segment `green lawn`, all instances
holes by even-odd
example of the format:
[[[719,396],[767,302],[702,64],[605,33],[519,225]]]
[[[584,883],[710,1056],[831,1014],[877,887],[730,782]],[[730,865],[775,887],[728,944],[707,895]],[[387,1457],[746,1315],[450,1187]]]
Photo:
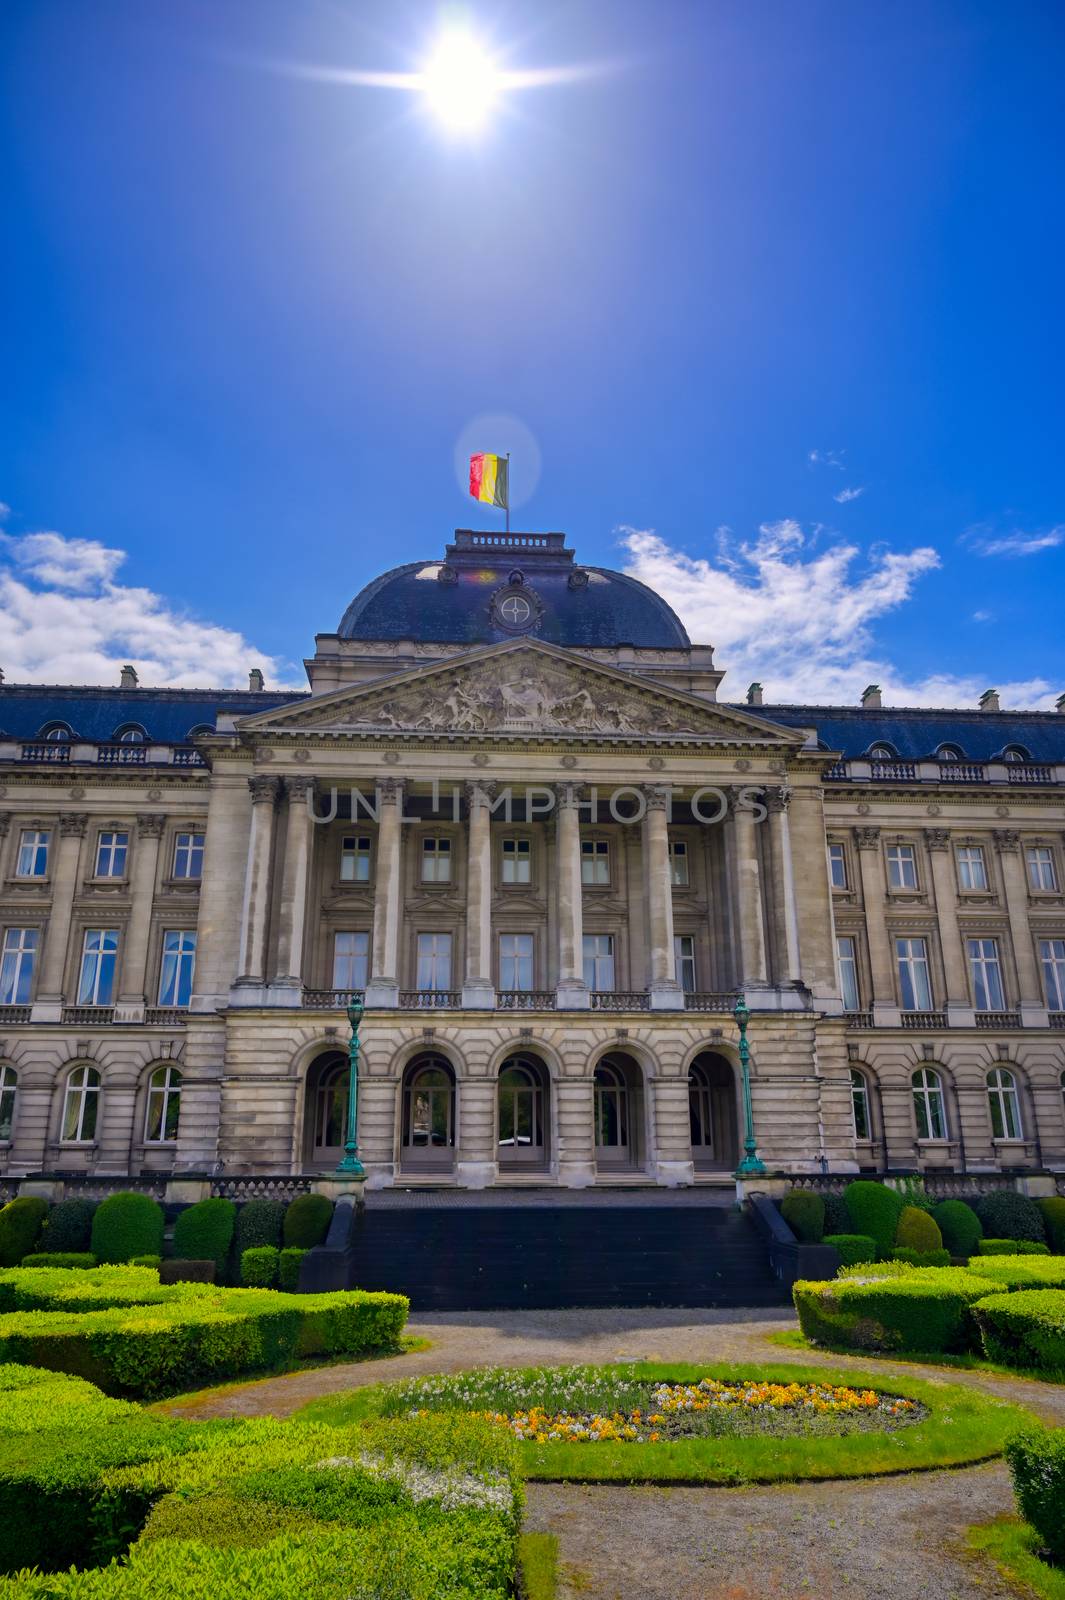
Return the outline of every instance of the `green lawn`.
[[[558,1568],[558,1539],[552,1534],[525,1532],[518,1537],[518,1557],[521,1571],[523,1600],[556,1600],[559,1573]]]
[[[999,1569],[1011,1582],[1022,1585],[1044,1600],[1065,1600],[1065,1569],[1050,1565],[1040,1557],[1038,1536],[1030,1526],[1017,1518],[1009,1517],[969,1528],[967,1542],[970,1549],[990,1557]]]

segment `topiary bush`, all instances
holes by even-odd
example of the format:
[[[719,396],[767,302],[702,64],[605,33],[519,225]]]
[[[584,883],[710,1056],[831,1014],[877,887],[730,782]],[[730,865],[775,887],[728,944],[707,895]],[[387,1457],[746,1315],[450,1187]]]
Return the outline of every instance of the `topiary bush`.
[[[1050,1374],[1065,1374],[1065,1293],[1053,1287],[990,1295],[973,1308],[987,1359],[1009,1365],[1037,1369]]]
[[[286,1209],[283,1226],[283,1245],[306,1249],[311,1248],[323,1242],[327,1234],[333,1211],[333,1203],[323,1195],[310,1193],[296,1197]]]
[[[834,1248],[839,1253],[843,1267],[851,1266],[861,1263],[873,1263],[876,1257],[876,1243],[873,1237],[853,1234],[826,1234],[821,1242]]]
[[[134,1257],[147,1254],[162,1255],[164,1215],[161,1207],[148,1196],[133,1192],[121,1192],[108,1197],[98,1206],[93,1216],[91,1240],[92,1251],[101,1263],[127,1263]]]
[[[922,1208],[906,1205],[900,1213],[896,1231],[895,1243],[898,1248],[909,1250],[922,1255],[943,1250],[943,1237],[938,1225],[930,1214]]]
[[[279,1276],[281,1289],[290,1293],[298,1292],[301,1263],[307,1252],[301,1248],[290,1246],[282,1250],[279,1257]]]
[[[240,1259],[240,1272],[241,1282],[244,1286],[269,1288],[274,1286],[278,1280],[280,1252],[274,1245],[252,1246],[242,1252]]]
[[[220,1274],[226,1261],[233,1238],[237,1207],[231,1200],[223,1198],[207,1198],[188,1207],[179,1213],[175,1223],[173,1239],[175,1256],[185,1260],[213,1260]]]
[[[88,1252],[40,1252],[23,1257],[21,1265],[24,1269],[36,1268],[77,1270],[94,1268],[97,1264],[95,1256]]]
[[[943,1201],[934,1207],[932,1215],[940,1229],[945,1247],[955,1256],[967,1258],[975,1253],[978,1242],[983,1234],[983,1227],[974,1209],[964,1201],[953,1199]]]
[[[28,1196],[13,1200],[0,1208],[0,1267],[10,1267],[18,1265],[26,1254],[33,1252],[38,1243],[49,1208],[47,1202],[41,1198]]]
[[[825,1205],[822,1197],[810,1191],[793,1189],[783,1197],[781,1204],[781,1214],[799,1240],[812,1243],[820,1242],[824,1234],[825,1214]]]
[[[1065,1428],[1024,1431],[1008,1440],[1004,1452],[1011,1471],[1016,1498],[1022,1515],[1037,1531],[1051,1557],[1059,1563],[1065,1562]]]
[[[868,1180],[857,1180],[847,1186],[844,1196],[852,1231],[875,1238],[878,1256],[888,1257],[894,1244],[902,1202],[899,1196],[882,1184]]]
[[[1065,1197],[1054,1196],[1038,1200],[1037,1205],[1044,1222],[1047,1237],[1051,1250],[1056,1254],[1065,1254]]]
[[[239,1261],[246,1249],[268,1246],[280,1249],[286,1207],[282,1202],[270,1199],[252,1199],[242,1204],[238,1209],[234,1233],[233,1251]]]
[[[917,1267],[949,1267],[952,1263],[950,1252],[944,1248],[922,1252],[908,1247],[897,1247],[893,1250],[891,1260]]]
[[[948,1268],[938,1270],[906,1271],[900,1276],[866,1280],[842,1277],[830,1282],[796,1282],[792,1291],[803,1334],[814,1342],[863,1349],[933,1352],[961,1350],[976,1346],[978,1335],[970,1307],[993,1291],[987,1281],[963,1269]]]
[[[158,1271],[163,1258],[159,1255],[148,1254],[141,1256],[133,1257],[128,1265],[152,1268]]]
[[[978,1241],[977,1256],[1050,1255],[1047,1245],[1025,1240],[984,1238]]]
[[[61,1253],[79,1253],[89,1251],[93,1217],[96,1207],[94,1203],[81,1198],[71,1198],[59,1201],[50,1211],[41,1237],[41,1251]]]
[[[822,1195],[825,1210],[824,1233],[835,1235],[847,1233],[850,1227],[850,1218],[842,1193],[827,1192]]]
[[[1027,1240],[1045,1244],[1045,1228],[1042,1214],[1033,1200],[1014,1191],[1002,1190],[983,1195],[975,1206],[986,1236],[1001,1239]]]

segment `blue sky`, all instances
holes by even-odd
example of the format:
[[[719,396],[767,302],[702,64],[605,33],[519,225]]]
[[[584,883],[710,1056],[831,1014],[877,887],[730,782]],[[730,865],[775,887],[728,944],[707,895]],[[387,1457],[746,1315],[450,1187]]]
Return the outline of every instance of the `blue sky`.
[[[269,0],[8,0],[0,10],[0,185],[5,211],[0,497],[10,508],[0,549],[0,665],[12,679],[113,681],[115,663],[134,658],[150,682],[238,682],[257,660],[275,681],[297,682],[315,631],[333,629],[352,594],[386,565],[439,553],[454,526],[494,524],[460,492],[454,458],[463,440],[514,451],[515,527],[565,528],[582,559],[629,568],[663,589],[699,639],[716,644],[733,698],[757,675],[773,698],[853,700],[873,676],[895,703],[967,703],[993,684],[1015,705],[1051,704],[1065,682],[1056,599],[1065,569],[1061,274],[1065,13],[1059,3],[786,3],[782,0],[583,0],[470,7]],[[412,70],[442,28],[463,20],[514,68],[590,64],[587,76],[507,96],[476,139],[446,134],[413,94],[318,80],[288,68]]]

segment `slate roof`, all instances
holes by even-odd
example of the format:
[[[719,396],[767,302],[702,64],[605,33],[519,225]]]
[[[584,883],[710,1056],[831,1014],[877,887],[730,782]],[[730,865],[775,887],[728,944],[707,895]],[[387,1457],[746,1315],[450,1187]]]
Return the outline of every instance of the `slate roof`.
[[[906,760],[932,759],[941,745],[950,745],[959,751],[962,760],[978,763],[1000,757],[1007,746],[1019,747],[1032,762],[1042,764],[1065,762],[1065,716],[1054,712],[990,712],[943,709],[897,708],[872,709],[793,705],[765,705],[753,708],[745,703],[735,704],[735,709],[790,727],[816,727],[821,749],[840,751],[845,758],[861,758],[877,743],[889,747],[898,758]]]
[[[219,689],[127,689],[87,686],[0,685],[0,737],[33,742],[49,724],[66,723],[76,739],[94,742],[109,742],[123,726],[143,726],[149,743],[184,744],[193,728],[213,727],[219,711],[244,716],[308,698],[296,692],[277,693]]]

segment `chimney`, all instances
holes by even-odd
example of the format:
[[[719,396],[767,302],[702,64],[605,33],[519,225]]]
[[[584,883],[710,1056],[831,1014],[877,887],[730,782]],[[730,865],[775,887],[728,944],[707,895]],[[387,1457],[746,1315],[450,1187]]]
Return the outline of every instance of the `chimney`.
[[[761,706],[763,703],[763,685],[758,682],[752,682],[747,689],[746,698],[747,704],[753,706]]]
[[[989,689],[981,695],[979,702],[980,711],[999,712],[1001,708],[997,690],[993,689]]]
[[[138,686],[138,676],[134,666],[127,664],[122,667],[120,675],[120,687],[124,689],[136,689]]]
[[[860,698],[862,709],[882,709],[882,703],[881,686],[872,683],[864,689]]]
[[[257,668],[250,669],[249,676],[249,690],[252,692],[262,692],[265,686],[264,677],[261,669]]]
[[[1063,694],[1056,700],[1055,709],[1058,714],[1065,714],[1065,694]],[[0,682],[3,682],[3,675],[0,671]]]

